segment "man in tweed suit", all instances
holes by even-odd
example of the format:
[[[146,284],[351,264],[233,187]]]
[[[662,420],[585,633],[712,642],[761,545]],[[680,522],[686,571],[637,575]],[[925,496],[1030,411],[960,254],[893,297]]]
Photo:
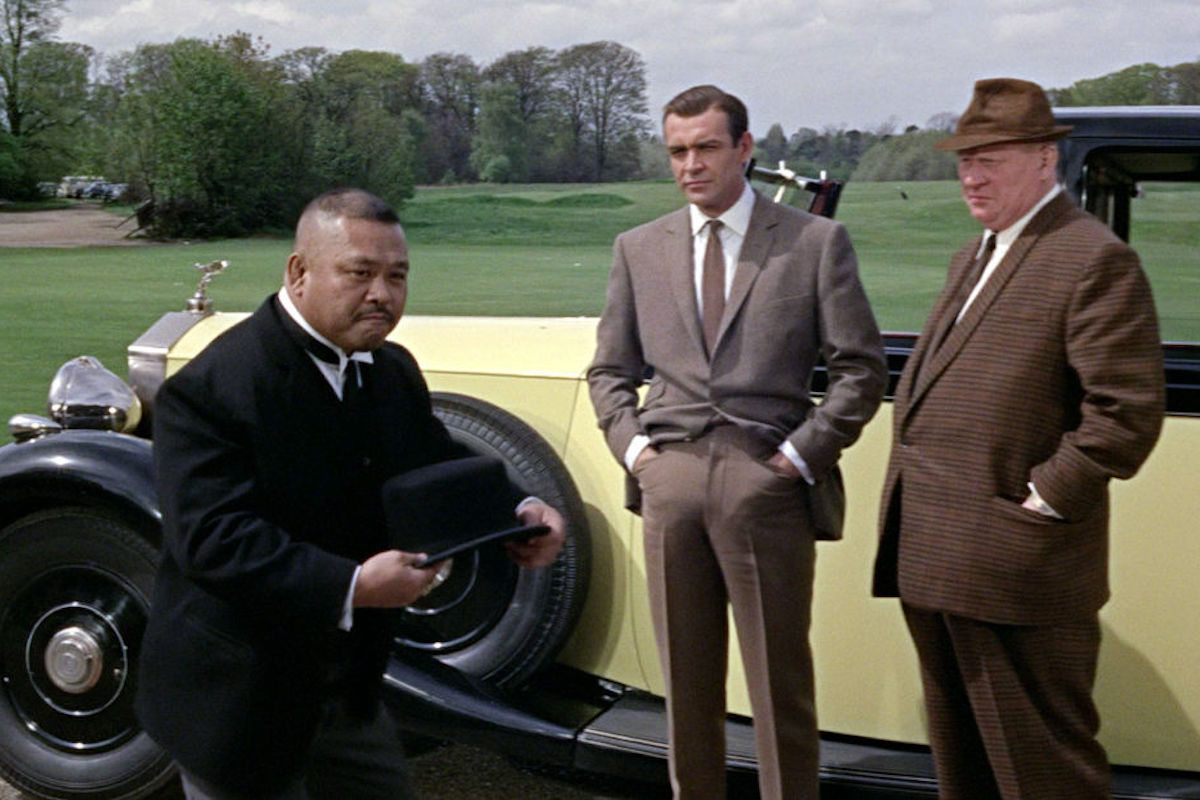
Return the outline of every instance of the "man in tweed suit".
[[[881,505],[881,542],[875,570],[875,594],[899,597],[920,661],[934,759],[942,798],[1099,800],[1110,796],[1106,754],[1096,739],[1100,721],[1092,697],[1100,640],[1099,609],[1107,599],[1108,481],[1131,476],[1148,455],[1160,430],[1164,408],[1164,367],[1151,291],[1135,252],[1095,219],[1076,208],[1056,183],[1057,141],[1071,129],[1055,125],[1045,94],[1036,84],[1012,79],[980,80],[954,135],[936,145],[958,153],[958,172],[966,207],[986,230],[952,258],[947,280],[895,391],[893,447]]]
[[[778,800],[817,798],[818,739],[808,634],[816,539],[839,532],[819,528],[812,498],[829,488],[840,451],[854,441],[881,401],[887,377],[880,337],[857,273],[856,259],[844,227],[828,219],[771,203],[751,190],[744,177],[753,144],[742,101],[709,85],[683,91],[666,106],[663,132],[676,181],[690,206],[618,236],[589,384],[599,420],[613,454],[629,468],[641,487],[646,569],[659,655],[666,678],[671,777],[676,799],[725,798],[724,719],[728,605],[735,616],[752,702],[762,798]],[[829,370],[829,388],[819,406],[808,394],[813,369],[822,355]],[[654,371],[645,399],[639,402],[638,388],[648,370]]]

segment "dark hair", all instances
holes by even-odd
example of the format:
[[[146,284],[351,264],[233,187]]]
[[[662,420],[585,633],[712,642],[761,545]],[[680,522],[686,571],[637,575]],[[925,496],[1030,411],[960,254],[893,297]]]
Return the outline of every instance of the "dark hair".
[[[664,108],[662,120],[665,124],[667,116],[673,114],[682,117],[694,117],[714,108],[724,112],[727,116],[729,131],[735,146],[748,129],[748,111],[740,99],[712,85],[700,85],[685,90],[674,97]]]
[[[301,216],[314,211],[319,211],[329,216],[353,219],[360,219],[391,224],[400,224],[399,216],[391,206],[375,195],[364,190],[351,187],[332,189],[320,195],[308,204]]]

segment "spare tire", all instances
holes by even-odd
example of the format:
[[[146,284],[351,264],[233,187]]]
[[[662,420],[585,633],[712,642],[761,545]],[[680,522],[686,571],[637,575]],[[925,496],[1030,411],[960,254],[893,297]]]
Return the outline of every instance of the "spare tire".
[[[556,453],[536,431],[513,415],[486,402],[460,394],[433,393],[434,410],[454,438],[474,452],[502,460],[515,484],[559,510],[566,520],[566,542],[554,564],[534,570],[516,568],[500,546],[485,547],[455,558],[451,577],[434,592],[404,610],[396,642],[398,646],[428,653],[460,671],[499,686],[518,686],[553,659],[570,634],[582,610],[590,574],[591,547],[583,503],[574,482]]]

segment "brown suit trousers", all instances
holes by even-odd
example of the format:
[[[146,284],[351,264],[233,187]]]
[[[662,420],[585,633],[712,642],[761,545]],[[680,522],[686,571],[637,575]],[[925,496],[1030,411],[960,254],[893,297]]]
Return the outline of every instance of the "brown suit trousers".
[[[1095,738],[1101,721],[1092,699],[1101,631],[1097,619],[1052,626],[1015,626],[995,625],[952,615],[923,611],[904,604],[905,617],[919,655],[930,737],[938,778],[940,800],[1107,800],[1110,796],[1110,776],[1105,751]],[[1048,753],[1070,751],[1072,758],[1049,758]]]
[[[762,463],[773,449],[757,444],[737,426],[724,424],[694,442],[663,444],[660,454],[639,467],[636,474],[642,486],[646,569],[658,649],[668,684],[666,690],[672,752],[671,779],[678,800],[723,800],[725,796],[724,691],[728,644],[727,607],[733,607],[751,699],[762,797],[783,800],[817,800],[819,752],[809,634],[815,546],[804,498],[808,495],[798,480],[781,477]]]

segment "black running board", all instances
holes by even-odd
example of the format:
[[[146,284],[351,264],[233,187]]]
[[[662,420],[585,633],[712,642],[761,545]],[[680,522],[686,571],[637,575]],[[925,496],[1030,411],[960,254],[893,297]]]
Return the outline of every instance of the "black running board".
[[[666,783],[667,731],[664,704],[660,698],[565,669],[542,676],[536,684],[519,691],[504,691],[462,674],[436,660],[406,656],[405,662],[392,661],[385,676],[385,696],[403,730],[424,736],[470,744],[547,766],[658,784]],[[900,799],[936,798],[936,783],[929,749],[917,746],[824,734],[821,740],[822,800],[844,798]],[[1200,800],[1200,774],[1114,768],[1114,800]],[[726,724],[727,768],[731,783],[753,784],[757,763],[751,723],[747,718],[731,716]]]

